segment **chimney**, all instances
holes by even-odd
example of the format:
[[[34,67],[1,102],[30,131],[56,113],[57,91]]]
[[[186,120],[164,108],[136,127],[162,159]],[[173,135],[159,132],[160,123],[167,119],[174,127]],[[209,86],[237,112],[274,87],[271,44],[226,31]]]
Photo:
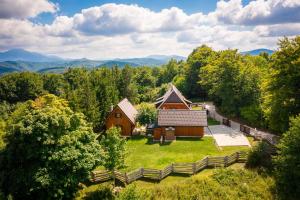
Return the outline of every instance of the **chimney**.
[[[112,104],[110,107],[110,111],[113,111],[114,106]]]

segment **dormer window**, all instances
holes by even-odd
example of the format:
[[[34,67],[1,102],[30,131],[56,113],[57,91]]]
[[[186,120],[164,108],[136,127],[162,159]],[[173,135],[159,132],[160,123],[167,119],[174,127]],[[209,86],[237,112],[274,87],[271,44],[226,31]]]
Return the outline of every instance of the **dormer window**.
[[[115,118],[121,118],[122,114],[121,116],[121,113],[115,113]]]

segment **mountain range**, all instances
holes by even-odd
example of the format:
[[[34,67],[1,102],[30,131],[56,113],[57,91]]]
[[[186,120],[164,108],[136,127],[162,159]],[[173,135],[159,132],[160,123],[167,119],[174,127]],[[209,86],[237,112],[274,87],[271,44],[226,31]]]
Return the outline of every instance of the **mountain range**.
[[[64,72],[66,68],[79,67],[83,67],[92,68],[105,66],[110,67],[114,66],[123,67],[126,65],[129,65],[134,67],[139,66],[159,66],[167,63],[171,59],[182,60],[186,60],[186,57],[175,55],[151,55],[146,57],[138,58],[115,59],[107,60],[93,60],[84,58],[80,59],[64,59],[56,56],[52,56],[46,55],[39,53],[27,51],[23,49],[13,49],[4,52],[0,52],[0,74],[12,72],[17,71],[23,71],[48,72],[59,73]],[[244,54],[257,55],[261,52],[266,52],[271,55],[274,51],[267,49],[257,49],[250,51],[240,53]]]

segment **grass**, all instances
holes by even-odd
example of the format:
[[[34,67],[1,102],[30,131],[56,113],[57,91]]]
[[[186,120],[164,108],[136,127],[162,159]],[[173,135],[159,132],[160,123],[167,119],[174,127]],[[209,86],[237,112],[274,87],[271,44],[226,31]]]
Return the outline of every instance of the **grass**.
[[[220,122],[215,120],[211,118],[207,118],[208,127],[209,126],[216,125],[220,125]]]
[[[177,140],[170,143],[165,144],[153,143],[146,138],[141,136],[137,136],[128,140],[126,145],[127,153],[125,161],[126,167],[123,171],[130,171],[141,167],[148,168],[162,169],[168,165],[174,162],[194,162],[203,158],[206,156],[217,156],[228,155],[237,151],[244,150],[248,150],[248,147],[242,147],[238,146],[232,147],[225,147],[221,150],[217,148],[212,137],[194,138],[177,138]]]

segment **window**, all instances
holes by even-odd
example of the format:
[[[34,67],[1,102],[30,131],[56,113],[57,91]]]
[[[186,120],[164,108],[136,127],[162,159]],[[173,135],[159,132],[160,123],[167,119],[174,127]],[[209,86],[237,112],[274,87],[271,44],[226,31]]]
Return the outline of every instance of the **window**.
[[[115,113],[115,117],[117,118],[121,118],[122,114],[121,116],[121,113]]]

